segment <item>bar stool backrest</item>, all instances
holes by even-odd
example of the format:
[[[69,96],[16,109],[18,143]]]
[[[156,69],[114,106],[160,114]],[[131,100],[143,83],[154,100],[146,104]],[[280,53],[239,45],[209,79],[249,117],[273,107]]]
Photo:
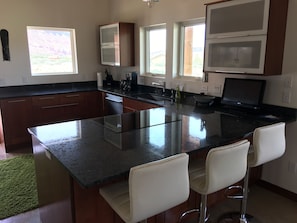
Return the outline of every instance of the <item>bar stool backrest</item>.
[[[187,200],[189,195],[190,188],[189,184],[188,165],[188,155],[184,153],[176,155],[161,160],[137,166],[130,169],[129,180],[130,211],[130,218],[131,222],[137,222],[160,213],[173,207]]]
[[[282,122],[258,128],[254,130],[253,137],[253,141],[252,152],[250,156],[249,154],[248,165],[250,167],[255,167],[278,158],[284,154],[286,146],[285,133],[285,123]]]
[[[209,194],[218,191],[231,185],[243,179],[246,173],[247,167],[247,155],[250,144],[248,140],[243,140],[238,142],[224,146],[219,147],[209,150],[206,160],[206,172],[204,188],[200,191],[204,194]]]

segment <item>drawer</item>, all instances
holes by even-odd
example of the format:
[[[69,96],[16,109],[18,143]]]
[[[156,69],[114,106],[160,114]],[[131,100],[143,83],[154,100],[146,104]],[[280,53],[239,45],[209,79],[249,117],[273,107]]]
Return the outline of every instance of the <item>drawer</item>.
[[[40,96],[32,97],[32,105],[36,107],[39,107],[52,106],[60,104],[60,100],[58,95],[48,95],[44,96]]]
[[[61,104],[70,103],[77,103],[82,102],[84,98],[83,94],[79,93],[74,93],[72,94],[64,94],[60,96],[61,98]]]

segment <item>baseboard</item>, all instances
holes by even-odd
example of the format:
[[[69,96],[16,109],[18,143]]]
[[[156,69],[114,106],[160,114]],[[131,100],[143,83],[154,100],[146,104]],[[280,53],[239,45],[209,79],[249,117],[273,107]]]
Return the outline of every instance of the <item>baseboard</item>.
[[[258,182],[257,180],[257,185],[261,186],[280,195],[289,199],[297,202],[297,194],[287,190],[275,185],[265,181],[261,180],[259,180]]]

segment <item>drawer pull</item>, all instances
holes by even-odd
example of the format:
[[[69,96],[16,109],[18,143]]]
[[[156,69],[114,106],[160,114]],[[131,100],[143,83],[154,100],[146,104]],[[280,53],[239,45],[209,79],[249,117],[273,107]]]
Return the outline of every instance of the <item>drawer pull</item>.
[[[215,72],[222,73],[233,73],[237,74],[236,73],[240,74],[244,74],[247,72],[239,71],[235,71],[221,70],[215,70]]]
[[[8,101],[8,103],[14,103],[25,102],[27,100],[23,99],[18,99],[20,100],[16,100]]]
[[[57,105],[47,106],[42,107],[42,109],[48,109],[59,108],[66,107],[75,106],[79,104],[80,103],[72,103],[70,104]]]
[[[78,94],[73,94],[71,95],[66,95],[66,98],[77,97],[81,96]]]
[[[40,97],[39,100],[43,100],[54,99],[56,97],[50,96],[48,97]]]

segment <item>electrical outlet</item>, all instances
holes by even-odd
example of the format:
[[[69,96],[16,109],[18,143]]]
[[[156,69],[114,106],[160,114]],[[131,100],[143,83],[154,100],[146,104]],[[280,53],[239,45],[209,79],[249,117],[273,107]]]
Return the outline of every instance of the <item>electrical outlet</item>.
[[[220,94],[221,92],[221,85],[217,85],[215,86],[214,87],[214,93],[216,94]]]
[[[205,85],[201,87],[201,92],[207,93],[208,91],[208,86]]]
[[[285,103],[289,104],[291,101],[291,93],[290,89],[284,89],[282,93],[282,102]]]
[[[292,88],[293,83],[293,79],[292,81],[293,77],[291,75],[287,75],[283,77],[283,84],[284,88]]]

